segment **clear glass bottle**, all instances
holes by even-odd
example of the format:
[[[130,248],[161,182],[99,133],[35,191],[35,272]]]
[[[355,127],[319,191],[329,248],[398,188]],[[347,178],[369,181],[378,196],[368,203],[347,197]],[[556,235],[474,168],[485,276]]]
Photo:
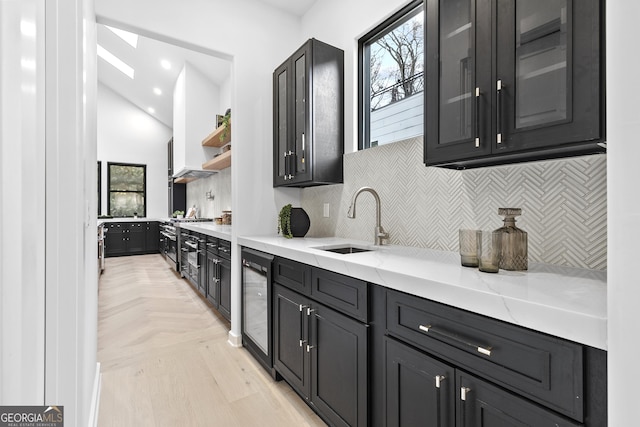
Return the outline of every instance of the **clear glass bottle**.
[[[528,241],[527,232],[515,226],[516,221],[515,217],[521,215],[521,208],[499,208],[497,215],[504,216],[504,226],[494,231],[502,233],[502,254],[500,262],[500,268],[513,271],[524,271],[528,269]]]

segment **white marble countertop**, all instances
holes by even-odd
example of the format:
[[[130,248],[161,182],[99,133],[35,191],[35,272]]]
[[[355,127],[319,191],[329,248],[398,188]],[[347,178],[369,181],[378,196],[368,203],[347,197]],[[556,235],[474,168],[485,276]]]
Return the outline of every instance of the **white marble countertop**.
[[[232,225],[218,225],[214,223],[208,222],[198,222],[188,223],[182,222],[180,224],[180,228],[189,230],[201,233],[207,235],[226,240],[231,241]]]
[[[376,247],[367,242],[359,242],[337,238],[301,238],[287,239],[277,236],[238,237],[238,244],[346,275],[521,326],[605,350],[607,349],[607,308],[606,271],[589,270],[535,263],[531,263],[527,272],[516,272],[501,270],[498,274],[484,273],[474,268],[461,267],[458,253],[410,247],[392,246]],[[347,244],[375,249],[373,251],[350,254],[336,254],[318,248],[339,246]]]
[[[156,221],[160,222],[169,220],[165,218],[145,217],[139,217],[135,218],[131,217],[115,217],[113,218],[97,218],[97,225],[99,226],[105,223],[112,223],[135,222],[139,222]]]

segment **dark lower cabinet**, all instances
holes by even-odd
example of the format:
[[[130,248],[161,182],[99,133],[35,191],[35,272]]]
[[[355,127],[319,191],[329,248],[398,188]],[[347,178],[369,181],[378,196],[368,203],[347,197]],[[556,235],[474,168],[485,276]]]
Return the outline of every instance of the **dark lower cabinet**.
[[[310,388],[309,383],[310,379],[309,360],[306,351],[306,345],[308,341],[308,322],[305,310],[308,306],[308,299],[288,289],[276,284],[273,289],[273,311],[274,367],[290,385],[305,397],[310,395]]]
[[[274,367],[289,384],[332,426],[368,426],[368,337],[366,325],[282,286],[276,283],[273,291]]]
[[[457,387],[459,394],[456,403],[457,413],[459,420],[458,427],[496,427],[519,426],[544,427],[567,427],[572,426],[576,427],[584,425],[569,420],[489,383],[464,372],[458,372],[456,376]]]
[[[222,315],[225,318],[230,321],[231,319],[231,265],[230,261],[222,257],[218,265],[219,271],[220,297],[218,310]]]
[[[451,427],[455,425],[454,406],[455,377],[454,368],[412,348],[390,338],[385,338],[386,374],[386,427],[404,427],[424,425],[435,427]]]
[[[208,301],[212,303],[215,308],[217,309],[219,305],[219,293],[220,291],[219,280],[217,276],[217,268],[219,260],[216,254],[207,250],[206,286],[206,297]]]
[[[310,314],[310,351],[311,393],[310,402],[333,426],[367,426],[367,400],[368,368],[367,357],[368,345],[366,325],[321,305],[311,303]]]
[[[202,274],[204,278],[201,291],[225,319],[231,321],[231,266],[230,257],[231,251],[229,242],[225,240],[209,237],[206,243],[203,247],[203,254],[206,253],[206,263],[203,255],[203,265],[206,264],[206,271]],[[204,249],[206,245],[206,251]]]
[[[107,231],[105,235],[105,256],[110,257],[114,256],[133,255],[155,253],[159,251],[159,223],[155,221],[143,221],[139,222],[112,222],[104,224]]]

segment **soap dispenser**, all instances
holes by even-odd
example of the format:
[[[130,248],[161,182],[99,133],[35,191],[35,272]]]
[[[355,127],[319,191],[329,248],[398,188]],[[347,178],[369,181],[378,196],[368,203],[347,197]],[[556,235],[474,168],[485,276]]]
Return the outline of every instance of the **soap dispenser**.
[[[515,226],[516,221],[515,217],[521,215],[521,208],[499,208],[498,215],[503,216],[504,226],[494,231],[502,233],[502,254],[500,262],[500,268],[505,270],[518,271],[524,271],[528,269],[528,241],[527,232]]]

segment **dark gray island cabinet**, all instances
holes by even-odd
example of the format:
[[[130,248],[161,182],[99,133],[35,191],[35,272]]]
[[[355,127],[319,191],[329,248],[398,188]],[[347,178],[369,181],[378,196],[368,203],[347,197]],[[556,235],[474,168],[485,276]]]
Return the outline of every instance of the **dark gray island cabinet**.
[[[489,426],[606,426],[606,352],[508,323],[284,258],[274,257],[273,312],[274,368],[330,426]]]
[[[106,230],[105,239],[105,257],[129,255],[134,255],[155,253],[159,252],[159,244],[160,238],[158,221],[124,221],[120,222],[106,222],[104,226]]]

